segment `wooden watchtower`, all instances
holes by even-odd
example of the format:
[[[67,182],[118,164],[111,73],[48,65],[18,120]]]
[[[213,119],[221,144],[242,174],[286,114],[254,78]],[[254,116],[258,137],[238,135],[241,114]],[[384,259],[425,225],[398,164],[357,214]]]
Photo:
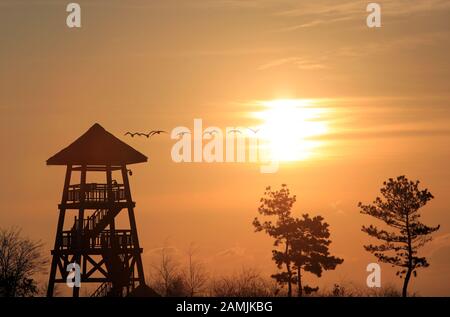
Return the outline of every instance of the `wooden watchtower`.
[[[135,204],[132,200],[129,182],[127,164],[147,162],[148,158],[114,136],[98,124],[94,124],[88,131],[67,147],[47,160],[47,165],[63,165],[67,167],[61,203],[59,205],[59,212],[54,249],[51,251],[52,257],[47,296],[52,297],[55,283],[65,283],[68,275],[67,268],[69,263],[77,263],[81,270],[81,288],[85,282],[101,284],[91,296],[127,296],[140,286],[145,287],[143,267],[134,211]],[[123,210],[127,211],[129,227],[125,229],[116,228],[116,218]],[[100,183],[89,182],[89,176],[105,179]],[[73,287],[73,296],[78,298],[80,288]],[[75,174],[79,174],[75,183],[70,183]],[[119,180],[112,178],[117,173]]]

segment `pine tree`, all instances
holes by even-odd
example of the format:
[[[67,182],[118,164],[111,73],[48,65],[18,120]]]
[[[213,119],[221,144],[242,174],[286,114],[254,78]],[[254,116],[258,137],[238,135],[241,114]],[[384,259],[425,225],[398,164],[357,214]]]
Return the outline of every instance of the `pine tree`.
[[[277,216],[276,222],[268,221],[261,223],[258,218],[254,218],[253,224],[256,232],[263,231],[275,239],[274,244],[276,249],[272,251],[274,260],[280,270],[283,266],[286,271],[271,276],[276,279],[279,284],[288,284],[288,296],[292,297],[292,284],[294,280],[295,274],[292,270],[292,263],[290,255],[290,250],[291,242],[295,233],[295,222],[291,216],[292,207],[296,200],[296,196],[291,196],[289,190],[284,183],[280,190],[272,191],[270,186],[266,188],[264,195],[260,200],[260,204],[258,211],[261,215],[268,216]]]
[[[343,263],[344,260],[330,255],[329,251],[330,239],[329,225],[325,222],[323,217],[317,216],[310,218],[309,214],[304,214],[301,219],[296,219],[296,232],[295,237],[291,244],[291,255],[297,275],[296,278],[298,290],[298,296],[301,297],[305,291],[306,295],[318,290],[318,287],[312,287],[302,284],[302,270],[313,274],[321,278],[323,270],[334,270],[337,265]]]
[[[310,272],[320,277],[323,271],[334,269],[337,265],[342,263],[344,260],[330,255],[328,249],[331,242],[328,225],[321,216],[310,218],[307,213],[301,218],[295,218],[292,214],[292,208],[296,200],[296,196],[291,196],[289,190],[284,183],[279,191],[272,191],[270,187],[267,187],[258,210],[261,215],[277,217],[275,222],[267,221],[261,223],[259,219],[255,218],[253,222],[257,232],[264,231],[269,235],[275,239],[274,244],[275,248],[272,252],[274,261],[279,269],[283,271],[271,276],[281,285],[287,284],[288,288],[288,297],[292,296],[292,284],[296,283],[298,288],[298,295],[302,296],[304,292],[308,294],[319,289],[306,285],[302,285],[302,271]]]
[[[430,235],[439,229],[439,225],[435,227],[430,227],[424,224],[419,221],[420,216],[419,209],[426,205],[428,201],[434,198],[432,194],[426,189],[423,190],[419,189],[419,181],[414,182],[409,180],[404,176],[399,176],[395,180],[391,178],[386,182],[384,182],[380,191],[383,198],[378,197],[374,200],[372,205],[365,205],[360,202],[358,205],[361,209],[361,213],[369,215],[381,220],[388,226],[394,229],[394,232],[380,229],[372,225],[362,227],[362,231],[373,237],[383,241],[380,245],[365,245],[364,248],[369,252],[375,255],[379,261],[399,267],[397,274],[404,279],[402,294],[406,298],[407,292],[408,284],[412,275],[417,276],[417,268],[426,267],[430,266],[425,257],[418,256],[418,251],[421,247],[432,239]]]

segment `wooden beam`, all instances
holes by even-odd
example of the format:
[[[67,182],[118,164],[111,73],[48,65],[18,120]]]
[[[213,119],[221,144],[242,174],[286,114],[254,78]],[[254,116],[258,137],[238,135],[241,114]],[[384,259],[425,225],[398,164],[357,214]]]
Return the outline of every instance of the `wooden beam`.
[[[107,170],[106,165],[86,165],[86,171],[90,171],[94,172],[96,171],[100,172],[104,172]],[[75,171],[80,171],[83,169],[82,166],[77,166],[72,169]],[[119,170],[122,168],[119,166],[111,166],[111,170]]]
[[[134,213],[133,207],[128,207],[129,220],[130,224],[130,228],[134,246],[136,249],[140,249],[136,223]],[[121,169],[124,187],[125,193],[126,198],[128,203],[132,203],[132,198],[126,165],[122,165]],[[143,268],[142,259],[139,253],[136,257],[136,264],[138,273],[138,277],[141,285],[145,285],[145,278]]]
[[[60,204],[59,206],[60,208],[69,209],[74,209],[74,210],[78,209],[82,207],[85,209],[107,209],[108,207],[108,202],[85,202],[84,204],[78,203],[72,203]],[[121,209],[126,208],[134,208],[136,203],[132,202],[117,202],[113,205],[116,207]]]
[[[60,209],[57,227],[55,241],[54,249],[56,250],[60,248],[62,236],[61,232],[62,233],[64,225],[65,213],[66,209],[64,207],[60,208]],[[53,295],[55,278],[57,265],[57,260],[59,263],[58,255],[53,255],[49,278],[48,286],[47,291],[47,297],[52,297]],[[68,189],[70,185],[71,176],[72,170],[72,165],[68,165],[66,169],[66,173],[61,201],[61,206],[64,206],[67,200],[68,193]]]
[[[84,219],[84,203],[85,199],[86,181],[86,173],[87,175],[86,165],[81,165],[80,186],[80,205],[78,217],[79,221],[78,220],[77,237],[77,247],[81,249],[82,245],[82,234]],[[74,256],[74,262],[81,266],[81,253],[77,252]],[[79,287],[74,286],[73,289],[73,297],[79,297]]]
[[[101,267],[105,262],[103,258],[102,259],[99,263],[96,262],[90,257],[86,255],[85,256],[89,262],[93,265],[93,268],[92,268],[86,273],[85,278],[87,278],[98,270],[99,271],[106,277],[109,277],[108,273]]]

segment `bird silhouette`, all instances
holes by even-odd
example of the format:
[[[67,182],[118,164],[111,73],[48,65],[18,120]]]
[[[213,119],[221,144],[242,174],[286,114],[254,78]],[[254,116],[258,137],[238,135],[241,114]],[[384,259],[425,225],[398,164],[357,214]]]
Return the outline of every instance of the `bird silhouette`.
[[[259,129],[258,129],[246,128],[256,134],[261,130]]]
[[[184,136],[185,134],[189,134],[191,133],[187,131],[183,131],[181,132],[180,132],[176,135],[179,136]]]
[[[129,132],[127,132],[123,135],[127,136],[125,135],[131,135],[129,136],[134,137],[136,135],[140,136],[141,134],[138,132],[132,132],[134,133],[127,131]]]
[[[156,134],[167,133],[166,131],[160,130],[153,130],[147,133],[137,132],[128,132],[124,134],[127,135],[131,135],[129,136],[133,137],[135,136],[133,135],[144,136],[148,138]]]
[[[229,130],[228,133],[238,133],[236,132],[243,133],[238,129],[231,129],[233,130]]]
[[[162,133],[166,133],[167,135],[167,132],[163,130],[153,130],[148,133],[148,134],[150,137],[154,135],[158,134],[158,135]]]
[[[208,134],[212,136],[213,136],[213,134],[220,132],[214,129],[209,131],[204,131],[203,135]]]

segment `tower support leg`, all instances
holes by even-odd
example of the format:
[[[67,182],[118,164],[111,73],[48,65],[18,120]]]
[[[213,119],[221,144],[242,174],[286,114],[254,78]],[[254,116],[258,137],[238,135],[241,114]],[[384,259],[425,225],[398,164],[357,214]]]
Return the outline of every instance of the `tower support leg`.
[[[61,202],[61,206],[58,221],[55,240],[54,250],[58,250],[60,248],[61,244],[62,231],[63,231],[65,215],[65,205],[67,201],[68,195],[68,189],[69,189],[72,170],[72,166],[68,164],[66,171],[65,179],[62,196]],[[53,254],[51,266],[50,271],[49,280],[47,288],[47,297],[51,297],[53,296],[55,280],[56,278],[56,274],[57,264],[59,260],[59,255]]]

